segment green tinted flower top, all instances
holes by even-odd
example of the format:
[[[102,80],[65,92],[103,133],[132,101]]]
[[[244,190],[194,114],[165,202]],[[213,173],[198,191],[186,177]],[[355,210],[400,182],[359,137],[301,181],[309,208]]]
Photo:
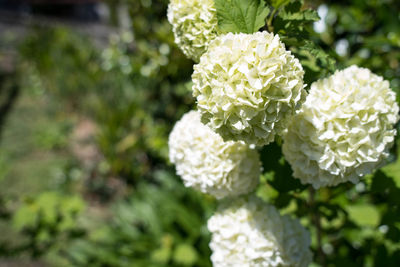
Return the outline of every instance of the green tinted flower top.
[[[194,66],[193,81],[193,94],[197,99],[198,108],[202,115],[202,121],[216,131],[226,140],[241,140],[249,144],[260,146],[265,145],[273,141],[276,134],[280,134],[286,129],[288,121],[299,107],[304,99],[306,94],[303,83],[304,72],[300,63],[285,47],[277,35],[266,32],[259,32],[252,34],[228,34],[217,37],[211,44],[208,51],[201,58],[200,63]]]
[[[399,118],[399,110],[395,94],[389,87],[389,82],[374,74],[368,69],[352,66],[324,79],[320,80],[312,84],[309,96],[299,112],[294,118],[284,138],[283,151],[285,157],[292,166],[294,176],[300,179],[304,183],[312,184],[316,188],[323,186],[333,186],[346,181],[357,182],[359,178],[372,172],[383,164],[388,155],[396,134],[394,127]]]
[[[210,42],[218,35],[218,25],[216,11],[213,0],[171,0],[168,9],[168,19],[172,26],[172,29],[175,37],[175,41],[186,56],[198,62],[201,55],[206,52]]]

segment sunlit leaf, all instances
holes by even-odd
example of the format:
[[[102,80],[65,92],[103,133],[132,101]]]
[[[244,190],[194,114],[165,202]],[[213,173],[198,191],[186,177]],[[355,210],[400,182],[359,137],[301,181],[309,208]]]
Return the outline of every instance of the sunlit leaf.
[[[218,24],[221,30],[226,33],[228,32],[239,33],[239,32],[246,33],[253,33],[257,31],[265,25],[265,20],[269,13],[270,9],[266,5],[264,0],[215,0],[215,5],[217,10]]]

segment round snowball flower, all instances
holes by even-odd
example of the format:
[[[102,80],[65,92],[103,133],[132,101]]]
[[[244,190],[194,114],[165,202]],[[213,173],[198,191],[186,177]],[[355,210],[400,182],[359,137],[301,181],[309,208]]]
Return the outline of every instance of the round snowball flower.
[[[181,176],[184,182],[185,186],[192,187],[204,193],[210,194],[219,199],[229,196],[236,196],[251,192],[258,185],[261,168],[258,152],[242,142],[224,141],[221,137],[200,121],[200,114],[195,111],[191,111],[184,115],[181,120],[177,122],[169,136],[169,155],[170,161],[176,165],[177,174]]]
[[[167,14],[169,22],[171,23],[176,43],[186,56],[198,62],[200,57],[207,49],[210,42],[219,34],[216,11],[213,0],[171,0],[169,5]]]
[[[212,235],[210,246],[212,253],[211,259],[214,267],[240,267],[244,266],[251,267],[281,267],[285,266],[296,267],[307,267],[312,260],[312,254],[310,250],[310,237],[309,233],[298,221],[293,219],[287,215],[281,216],[274,206],[268,205],[259,199],[251,196],[249,199],[240,198],[230,203],[223,203],[215,214],[208,220],[208,228]]]
[[[389,87],[389,82],[374,74],[368,69],[352,66],[312,84],[308,97],[289,127],[287,133],[284,137],[283,152],[286,159],[292,166],[294,177],[299,178],[302,183],[312,184],[316,188],[324,186],[332,186],[349,181],[356,183],[363,176],[372,172],[383,164],[388,155],[396,134],[394,126],[399,119],[399,108],[396,102],[396,95]]]
[[[290,52],[286,50],[278,35],[266,32],[259,32],[252,34],[246,34],[242,33],[236,34],[229,33],[218,37],[211,43],[209,49],[201,58],[200,63],[194,66],[193,81],[193,94],[197,99],[198,108],[202,115],[202,121],[218,133],[226,140],[241,140],[259,146],[265,145],[273,141],[276,134],[281,134],[286,128],[288,122],[305,98],[306,93],[303,83],[304,72],[300,63]]]

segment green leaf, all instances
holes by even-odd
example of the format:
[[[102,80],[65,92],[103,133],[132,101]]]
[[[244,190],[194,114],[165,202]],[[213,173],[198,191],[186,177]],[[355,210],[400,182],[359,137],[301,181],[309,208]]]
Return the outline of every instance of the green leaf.
[[[218,23],[221,31],[225,33],[229,32],[238,33],[240,32],[245,33],[253,33],[257,31],[265,25],[265,21],[270,11],[270,10],[266,5],[264,0],[233,0],[229,1],[225,0],[215,0],[215,6],[217,10]]]
[[[265,147],[261,150],[261,160],[263,164],[264,174],[263,176],[267,179],[268,184],[276,190],[281,193],[278,197],[282,197],[282,201],[285,202],[284,193],[294,190],[304,190],[306,186],[301,184],[300,180],[293,178],[292,174],[292,170],[288,162],[286,162],[281,151],[281,147],[275,142]]]
[[[304,3],[304,1],[302,0],[295,0],[293,1],[287,1],[289,2],[284,1],[284,9],[289,12],[299,12],[301,9]]]
[[[158,249],[152,252],[151,255],[152,260],[159,263],[167,264],[171,257],[171,249],[167,247],[163,247],[163,248]]]
[[[310,9],[303,9],[303,1],[296,0],[288,3],[284,2],[282,7],[280,7],[276,17],[274,17],[273,26],[274,32],[280,35],[285,35],[289,37],[293,37],[300,40],[308,39],[308,32],[307,27],[311,28],[311,23],[320,20],[319,16],[316,10]]]
[[[173,259],[177,264],[179,264],[187,266],[193,266],[196,262],[198,259],[198,254],[197,252],[191,245],[187,244],[179,244],[176,248],[174,252]]]
[[[349,214],[350,219],[358,225],[361,226],[370,226],[375,227],[379,225],[380,219],[380,215],[378,210],[373,205],[363,204],[360,204],[356,205],[348,206],[346,209]]]
[[[388,176],[383,170],[379,170],[374,174],[371,186],[371,192],[382,198],[387,199],[385,200],[392,204],[399,205],[400,203],[400,190],[397,186],[394,178],[390,176]]]
[[[282,7],[283,6],[287,5],[289,2],[290,4],[290,0],[272,0],[270,1],[272,6],[276,9],[278,9]]]
[[[280,13],[280,17],[285,20],[293,20],[302,21],[302,23],[312,22],[320,20],[320,18],[316,10],[308,9],[300,12],[293,12],[295,13],[284,11]]]
[[[336,69],[336,65],[335,67],[336,62],[334,58],[332,57],[320,47],[313,42],[311,41],[305,41],[303,46],[301,48],[310,52],[314,57],[320,61],[323,67],[324,67],[331,72],[334,72]]]
[[[388,165],[387,165],[381,169],[387,176],[392,177],[393,180],[398,189],[399,187],[400,189],[400,158],[398,157],[396,161]]]
[[[305,70],[304,80],[306,84],[310,84],[316,80],[327,76],[332,73],[336,70],[336,62],[335,58],[331,55],[330,50],[326,51],[317,44],[310,40],[303,39],[292,36],[290,37],[281,35],[281,39],[292,52],[300,61],[302,65]]]

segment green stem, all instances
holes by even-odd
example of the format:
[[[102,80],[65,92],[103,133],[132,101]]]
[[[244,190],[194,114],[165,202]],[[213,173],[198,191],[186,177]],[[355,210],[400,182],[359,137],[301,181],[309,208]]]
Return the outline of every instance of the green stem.
[[[318,257],[321,261],[321,265],[324,267],[328,267],[327,266],[326,256],[322,248],[322,231],[320,214],[316,205],[316,192],[314,188],[310,186],[309,191],[309,203],[311,210],[311,220],[314,225],[316,229],[317,239],[317,253]]]
[[[268,32],[273,33],[274,28],[272,24],[272,22],[278,10],[276,7],[271,13],[268,19],[267,20],[267,28]]]

